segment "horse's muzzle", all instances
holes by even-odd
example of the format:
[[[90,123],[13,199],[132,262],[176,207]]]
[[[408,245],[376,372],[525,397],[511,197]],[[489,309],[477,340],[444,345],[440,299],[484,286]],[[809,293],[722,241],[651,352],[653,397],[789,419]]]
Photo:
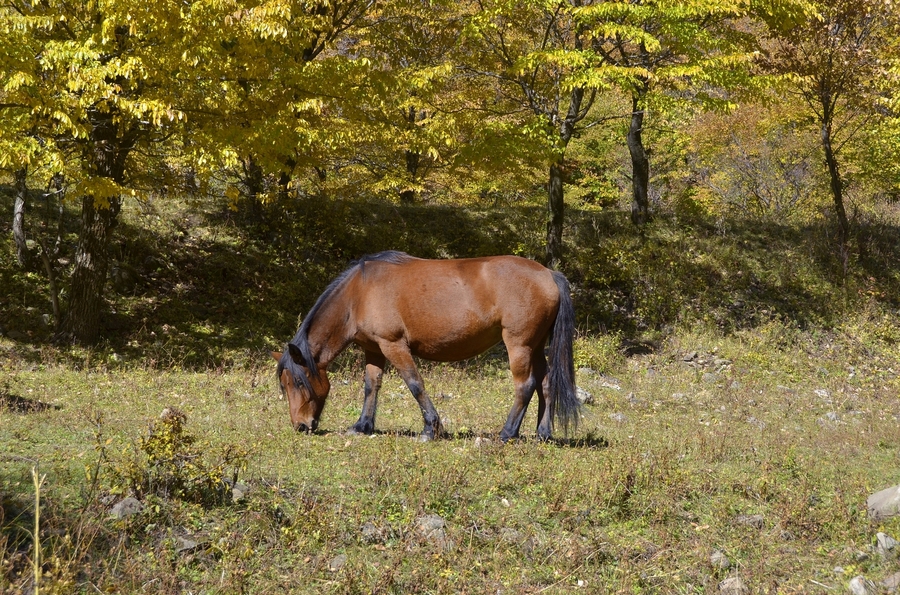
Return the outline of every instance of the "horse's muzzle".
[[[317,428],[318,424],[317,420],[313,419],[308,426],[306,423],[301,422],[297,423],[294,427],[297,432],[305,433],[309,433],[314,432]]]

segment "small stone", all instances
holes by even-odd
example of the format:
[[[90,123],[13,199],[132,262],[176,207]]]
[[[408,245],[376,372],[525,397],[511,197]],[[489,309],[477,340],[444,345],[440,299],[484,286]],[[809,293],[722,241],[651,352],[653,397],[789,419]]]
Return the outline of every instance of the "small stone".
[[[883,557],[888,557],[893,555],[898,544],[898,542],[890,536],[882,532],[878,532],[876,536],[876,551]]]
[[[376,543],[381,541],[381,532],[375,524],[371,522],[367,522],[361,527],[360,532],[363,542],[368,543]]]
[[[454,545],[451,541],[447,539],[444,529],[445,525],[444,519],[438,515],[431,514],[422,516],[415,520],[417,530],[423,538],[442,549],[448,550],[453,549]]]
[[[690,362],[696,360],[698,357],[698,352],[696,351],[692,351],[683,356],[683,361],[686,362]]]
[[[867,506],[869,517],[874,520],[880,520],[895,516],[900,512],[900,485],[890,487],[870,495],[867,500]]]
[[[875,595],[877,589],[873,583],[861,575],[859,575],[850,580],[848,587],[849,592],[853,595]]]
[[[881,584],[888,592],[893,593],[897,591],[900,586],[900,572],[896,572],[882,580]]]
[[[836,566],[835,568],[834,566],[833,573],[836,575],[841,575],[845,574],[845,570],[844,568],[840,566]]]
[[[713,567],[719,569],[723,570],[727,570],[731,566],[731,562],[723,552],[718,549],[711,554],[710,558],[710,562]]]
[[[176,553],[181,553],[190,552],[196,548],[200,544],[196,541],[185,537],[178,536],[175,540],[175,549]]]
[[[617,379],[610,377],[602,375],[598,383],[600,387],[618,391],[621,390],[621,383]]]
[[[764,525],[764,519],[763,515],[756,514],[754,515],[739,515],[734,519],[737,524],[748,526],[758,529],[762,529]]]
[[[722,595],[745,595],[749,593],[749,589],[740,577],[729,577],[719,583],[718,587],[719,591]]]
[[[729,389],[732,390],[738,390],[742,388],[742,384],[740,382],[735,380],[736,381],[732,381],[729,385]],[[750,404],[749,401],[748,404]]]
[[[839,415],[835,412],[831,411],[831,412],[826,413],[825,417],[828,421],[832,422],[836,422],[839,421]]]
[[[830,397],[830,393],[827,389],[823,389],[819,388],[821,389],[816,389],[813,391],[815,395],[821,398],[826,399]]]
[[[752,425],[756,427],[761,430],[764,430],[766,427],[766,423],[752,416],[748,416],[746,420],[748,424]]]
[[[348,558],[346,554],[339,554],[329,562],[328,567],[329,571],[336,572],[340,570],[347,562]]]
[[[500,529],[499,536],[501,540],[509,543],[513,543],[520,544],[524,542],[525,538],[523,534],[519,531],[515,529],[507,527],[503,527],[505,528]]]
[[[235,483],[232,487],[232,502],[238,502],[245,498],[250,489],[247,485],[240,483]]]
[[[476,437],[474,441],[474,445],[476,448],[480,448],[488,445],[491,444],[491,440],[487,438],[485,438],[478,436],[480,437]]]
[[[592,394],[584,389],[580,387],[576,387],[576,397],[580,404],[591,404],[594,402],[594,398]]]
[[[129,497],[122,500],[112,507],[110,511],[110,516],[119,519],[123,519],[132,516],[141,512],[144,507],[142,503],[133,497]]]
[[[719,379],[719,375],[715,373],[704,373],[702,376],[702,382],[709,384],[716,383]]]

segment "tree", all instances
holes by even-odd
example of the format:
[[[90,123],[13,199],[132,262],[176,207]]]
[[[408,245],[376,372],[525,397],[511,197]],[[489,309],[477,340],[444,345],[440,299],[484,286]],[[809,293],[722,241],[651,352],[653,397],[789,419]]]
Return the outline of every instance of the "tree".
[[[12,0],[0,10],[2,98],[0,117],[6,126],[0,133],[0,146],[9,151],[0,166],[18,169],[27,166],[47,179],[62,175],[81,207],[81,225],[68,294],[68,306],[62,325],[63,336],[84,344],[98,341],[109,258],[108,249],[124,198],[139,196],[153,187],[153,174],[183,151],[205,174],[211,174],[210,164],[235,163],[247,155],[269,168],[315,152],[303,148],[316,145],[323,94],[355,63],[351,58],[340,58],[339,67],[327,72],[310,65],[372,5],[370,1],[296,3],[289,0],[240,4],[225,0],[185,3],[170,1],[151,3],[128,0],[74,4],[57,0],[35,3]]]
[[[733,104],[728,91],[751,83],[751,68],[757,43],[746,20],[750,15],[750,4],[735,0],[654,0],[599,4],[582,10],[579,16],[591,24],[592,39],[591,48],[600,55],[607,70],[622,69],[615,82],[631,99],[630,123],[626,138],[632,166],[632,223],[642,225],[650,219],[649,189],[650,161],[643,135],[646,128],[648,100],[652,94],[665,94],[672,98],[708,106],[724,107]]]
[[[548,209],[545,262],[549,267],[559,267],[563,258],[562,243],[564,216],[564,189],[565,151],[581,122],[587,117],[602,81],[597,75],[588,82],[579,81],[576,76],[591,66],[599,66],[585,47],[590,43],[587,26],[576,18],[577,11],[591,2],[579,0],[559,2],[513,2],[506,0],[477,0],[467,6],[466,39],[471,43],[459,55],[459,65],[464,71],[480,77],[496,89],[490,100],[498,119],[519,120],[519,129],[527,132],[548,158],[549,168],[547,183]]]
[[[770,23],[769,36],[772,45],[765,62],[771,72],[787,76],[789,93],[802,99],[802,103],[817,123],[838,229],[838,246],[845,273],[848,267],[851,228],[845,205],[845,192],[847,181],[843,175],[841,161],[842,150],[865,126],[882,117],[885,81],[891,76],[890,63],[896,58],[898,17],[896,9],[888,0],[832,0],[816,4],[816,13],[798,21]]]

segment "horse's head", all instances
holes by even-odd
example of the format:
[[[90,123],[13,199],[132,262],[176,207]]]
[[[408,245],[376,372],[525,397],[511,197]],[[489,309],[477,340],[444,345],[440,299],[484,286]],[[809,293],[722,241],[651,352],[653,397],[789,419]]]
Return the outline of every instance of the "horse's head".
[[[287,353],[270,352],[272,356],[279,362],[278,377],[282,394],[288,398],[292,426],[296,431],[309,432],[316,430],[330,389],[330,384],[324,369],[313,368],[309,365],[316,366],[315,362],[307,363],[299,348],[289,343]]]

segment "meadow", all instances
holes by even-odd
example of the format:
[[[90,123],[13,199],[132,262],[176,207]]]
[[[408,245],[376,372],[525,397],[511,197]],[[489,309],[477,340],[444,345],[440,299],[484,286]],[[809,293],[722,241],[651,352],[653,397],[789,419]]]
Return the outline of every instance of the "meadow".
[[[332,368],[332,392],[317,434],[294,434],[266,349],[280,349],[326,282],[361,253],[392,247],[427,256],[462,256],[492,252],[537,253],[541,223],[528,208],[487,211],[332,203],[333,217],[306,218],[302,207],[282,221],[243,222],[214,210],[183,212],[160,202],[128,211],[110,297],[108,341],[93,349],[53,347],[40,321],[47,294],[39,277],[15,272],[8,235],[3,229],[4,334],[0,341],[0,591],[14,593],[297,593],[841,593],[861,574],[881,591],[900,566],[894,556],[874,548],[878,531],[900,538],[900,520],[871,521],[865,512],[868,494],[900,482],[897,276],[892,221],[870,229],[871,249],[852,277],[839,279],[815,228],[734,224],[726,234],[709,224],[659,217],[643,235],[629,230],[624,214],[572,211],[568,273],[580,317],[576,353],[579,386],[592,395],[577,430],[548,444],[535,440],[535,406],[528,412],[522,440],[502,444],[496,436],[511,403],[512,386],[501,347],[467,363],[422,365],[423,377],[450,435],[428,444],[415,441],[422,419],[408,391],[393,372],[385,377],[374,436],[346,435],[362,403],[362,355],[351,349]],[[35,472],[41,478],[39,583],[35,578]],[[113,510],[128,495],[140,500],[141,510],[128,516]]]

